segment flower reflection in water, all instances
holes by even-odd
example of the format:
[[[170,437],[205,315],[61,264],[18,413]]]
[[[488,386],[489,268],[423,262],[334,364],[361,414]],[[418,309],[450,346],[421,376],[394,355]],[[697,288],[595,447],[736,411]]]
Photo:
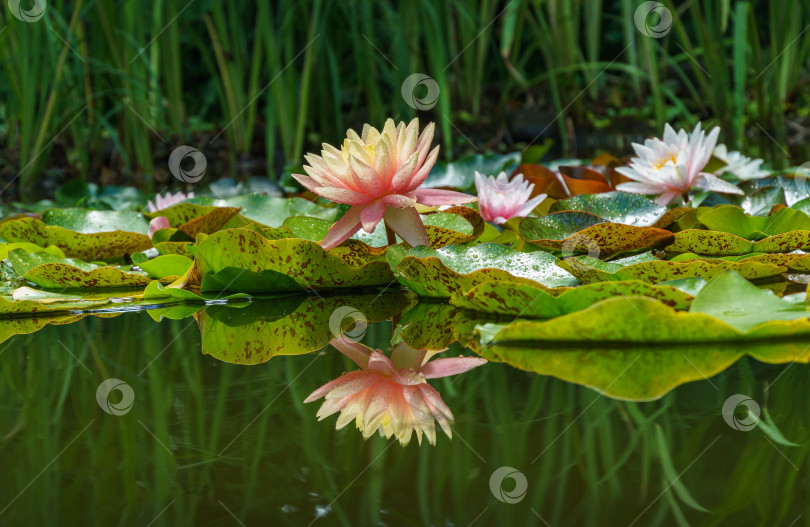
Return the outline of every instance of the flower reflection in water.
[[[485,363],[486,359],[469,357],[430,359],[437,352],[412,349],[402,342],[393,348],[390,358],[379,350],[373,350],[359,343],[344,339],[335,339],[330,343],[363,369],[347,373],[319,388],[306,398],[304,402],[310,402],[326,397],[317,414],[319,421],[340,411],[336,426],[339,430],[353,420],[365,438],[370,438],[378,429],[381,436],[388,438],[395,436],[403,446],[408,444],[414,432],[420,444],[424,433],[430,443],[435,445],[436,439],[435,421],[450,438],[453,414],[436,390],[427,383],[427,379],[444,377],[465,372]]]

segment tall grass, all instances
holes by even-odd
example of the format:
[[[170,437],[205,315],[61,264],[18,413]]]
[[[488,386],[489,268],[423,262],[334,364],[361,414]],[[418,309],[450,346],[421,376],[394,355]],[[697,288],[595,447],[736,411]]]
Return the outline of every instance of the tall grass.
[[[594,123],[629,115],[659,129],[666,120],[687,124],[699,118],[725,126],[725,140],[734,147],[757,137],[772,150],[768,156],[776,165],[783,161],[791,117],[804,115],[810,58],[810,3],[806,0],[666,3],[674,18],[671,32],[661,39],[646,37],[636,27],[632,17],[640,1],[484,0],[407,0],[398,9],[370,0],[343,3],[283,0],[273,3],[248,1],[188,3],[182,0],[124,0],[117,2],[53,0],[41,20],[26,24],[0,9],[3,44],[0,48],[0,96],[2,115],[3,163],[17,176],[21,190],[31,190],[47,168],[63,167],[69,176],[96,178],[102,165],[121,171],[120,181],[150,186],[172,148],[191,142],[212,156],[227,156],[219,171],[238,175],[242,157],[266,159],[266,174],[274,179],[284,167],[300,163],[302,153],[323,141],[338,142],[346,129],[393,116],[404,119],[418,115],[439,122],[445,157],[471,148],[458,131],[484,129],[472,136],[479,147],[526,110],[536,111],[536,128],[557,137],[563,154],[578,154],[574,130],[593,129]],[[435,107],[417,113],[400,95],[401,82],[412,73],[429,74],[441,90]]]

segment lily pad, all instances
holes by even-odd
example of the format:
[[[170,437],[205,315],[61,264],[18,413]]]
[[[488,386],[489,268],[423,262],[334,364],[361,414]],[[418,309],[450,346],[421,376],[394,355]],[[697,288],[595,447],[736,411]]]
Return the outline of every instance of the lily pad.
[[[166,209],[144,215],[151,219],[160,216],[166,217],[172,227],[187,235],[193,240],[198,233],[210,234],[220,229],[240,211],[238,207],[224,207],[204,206],[191,203],[181,203]],[[155,240],[162,241],[158,236],[156,232]]]
[[[400,283],[421,296],[450,298],[458,289],[465,291],[480,283],[493,280],[531,284],[546,289],[573,286],[578,282],[568,273],[555,266],[556,259],[553,255],[540,251],[528,253],[520,252],[500,244],[488,243],[471,247],[452,245],[439,249],[420,247],[409,249],[399,246],[391,246],[388,250],[388,260]]]
[[[78,289],[104,287],[127,287],[144,286],[150,283],[151,279],[143,274],[123,271],[115,267],[107,266],[100,266],[77,260],[58,257],[48,253],[36,253],[30,254],[20,249],[9,252],[9,260],[14,270],[21,278],[44,288]]]
[[[641,195],[623,192],[608,192],[599,194],[587,194],[564,199],[556,202],[551,206],[550,212],[571,211],[580,211],[587,212],[611,222],[640,227],[648,227],[665,228],[684,214],[690,209],[686,207],[679,207],[668,209]]]
[[[544,318],[551,318],[587,308],[601,300],[618,296],[644,296],[658,300],[665,304],[677,309],[687,309],[695,296],[668,285],[654,285],[637,280],[602,282],[585,285],[565,291],[555,297],[543,289],[527,284],[516,284],[505,282],[487,282],[480,284],[465,292],[458,291],[450,298],[450,304],[455,306],[487,313]]]
[[[531,243],[547,249],[561,251],[568,254],[583,252],[591,254],[614,254],[631,251],[638,251],[669,244],[673,239],[672,233],[666,230],[653,227],[639,227],[618,223],[608,222],[588,212],[565,211],[546,215],[541,218],[525,218],[520,224],[520,234]]]
[[[153,278],[164,278],[170,276],[182,276],[188,271],[192,264],[192,260],[185,256],[174,254],[167,254],[148,260],[142,262],[138,262],[138,266]]]
[[[292,291],[326,288],[364,287],[390,284],[393,280],[393,275],[384,258],[385,250],[371,248],[359,242],[345,244],[328,252],[312,241],[297,239],[270,240],[253,230],[242,228],[223,230],[209,236],[202,235],[198,236],[196,269],[201,277],[201,291],[261,292]]]
[[[806,342],[785,341],[776,346],[771,343],[747,343],[743,348],[737,344],[635,345],[617,347],[601,346],[598,350],[590,346],[574,346],[556,349],[545,346],[540,349],[530,346],[494,344],[481,349],[480,354],[489,360],[504,362],[512,366],[539,374],[553,376],[566,381],[589,387],[604,395],[617,399],[644,401],[658,399],[676,387],[689,382],[704,380],[723,371],[746,355],[768,363],[807,362],[810,357],[806,352]]]
[[[0,222],[0,237],[8,242],[29,242],[44,247],[50,245],[59,247],[67,257],[80,258],[87,261],[117,259],[129,254],[145,250],[153,246],[147,234],[119,230],[90,233],[81,233],[58,226],[48,226],[38,219],[27,217]]]
[[[801,211],[790,208],[784,208],[768,217],[747,215],[740,207],[728,205],[709,208],[698,208],[697,219],[710,230],[730,233],[743,238],[754,241],[761,240],[768,237],[793,231],[810,231],[810,216]]]
[[[697,259],[680,262],[655,259],[649,252],[638,257],[609,262],[586,256],[572,257],[561,261],[558,265],[586,283],[593,283],[603,281],[640,280],[654,284],[677,279],[698,277],[710,279],[727,270],[733,270],[750,280],[777,276],[786,271],[787,267],[770,263],[751,261],[732,262],[723,260],[713,260]]]
[[[256,301],[245,307],[209,306],[195,315],[201,332],[203,352],[225,362],[249,365],[262,363],[278,355],[297,355],[319,350],[328,344],[332,339],[343,336],[341,332],[341,320],[346,319],[356,324],[388,319],[408,306],[410,302],[408,296],[401,293],[388,293],[381,295],[375,293],[367,295],[334,296],[322,298],[316,297],[292,296]],[[352,334],[352,339],[362,336]],[[363,328],[353,326],[362,332]]]
[[[256,222],[271,227],[280,227],[287,218],[293,216],[304,216],[317,217],[335,221],[342,215],[344,209],[339,207],[327,208],[302,198],[280,198],[257,193],[252,193],[226,199],[215,199],[203,197],[192,198],[190,202],[195,204],[219,207],[233,207],[241,209],[240,214],[226,224],[224,228],[241,227],[250,221]]]
[[[132,211],[106,211],[77,208],[65,208],[63,209],[50,209],[43,212],[42,220],[46,225],[62,227],[69,230],[85,234],[116,231],[122,231],[148,234],[148,224],[142,214]]]

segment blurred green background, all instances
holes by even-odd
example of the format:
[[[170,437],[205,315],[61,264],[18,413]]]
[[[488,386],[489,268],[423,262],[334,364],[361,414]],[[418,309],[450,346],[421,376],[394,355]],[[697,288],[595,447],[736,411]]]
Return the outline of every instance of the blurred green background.
[[[74,177],[105,184],[132,184],[150,190],[172,181],[165,164],[171,150],[184,143],[197,147],[207,156],[211,177],[261,175],[276,179],[322,141],[338,143],[348,127],[416,116],[438,122],[444,158],[454,158],[469,152],[517,150],[548,136],[555,141],[554,155],[589,156],[603,149],[626,155],[628,143],[658,132],[666,121],[693,126],[697,119],[724,127],[723,141],[733,149],[745,144],[777,168],[793,163],[787,157],[805,142],[810,110],[810,37],[810,0],[662,2],[671,19],[637,1],[569,0],[404,0],[400,2],[294,0],[268,2],[195,0],[49,1],[41,18],[28,22],[16,18],[9,5],[0,9],[0,183],[6,188],[3,198],[45,190]],[[403,98],[402,83],[413,73],[426,74],[438,89],[437,99],[424,82],[409,92],[418,100],[432,99],[421,106]],[[21,0],[22,9],[36,8],[33,0]]]

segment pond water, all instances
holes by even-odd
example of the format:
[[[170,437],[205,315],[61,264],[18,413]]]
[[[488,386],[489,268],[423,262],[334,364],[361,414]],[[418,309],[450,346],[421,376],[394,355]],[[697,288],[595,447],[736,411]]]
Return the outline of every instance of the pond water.
[[[756,351],[775,365],[744,356],[753,347],[603,347],[529,350],[542,358],[525,371],[498,360],[519,364],[525,349],[465,341],[458,310],[441,303],[417,301],[398,292],[348,297],[289,297],[226,305],[174,305],[155,310],[95,315],[0,321],[0,414],[3,483],[0,487],[0,525],[432,525],[441,526],[496,525],[806,525],[808,521],[808,414],[802,406],[810,394],[804,342],[763,342]],[[373,348],[388,349],[392,336],[428,350],[450,346],[441,356],[477,355],[455,339],[494,360],[461,375],[429,380],[455,415],[452,440],[438,431],[436,446],[413,439],[406,447],[376,435],[365,441],[352,423],[336,431],[336,415],[318,422],[315,414],[322,402],[302,403],[315,388],[359,367],[328,344],[334,306],[351,306],[370,324],[352,337]]]

